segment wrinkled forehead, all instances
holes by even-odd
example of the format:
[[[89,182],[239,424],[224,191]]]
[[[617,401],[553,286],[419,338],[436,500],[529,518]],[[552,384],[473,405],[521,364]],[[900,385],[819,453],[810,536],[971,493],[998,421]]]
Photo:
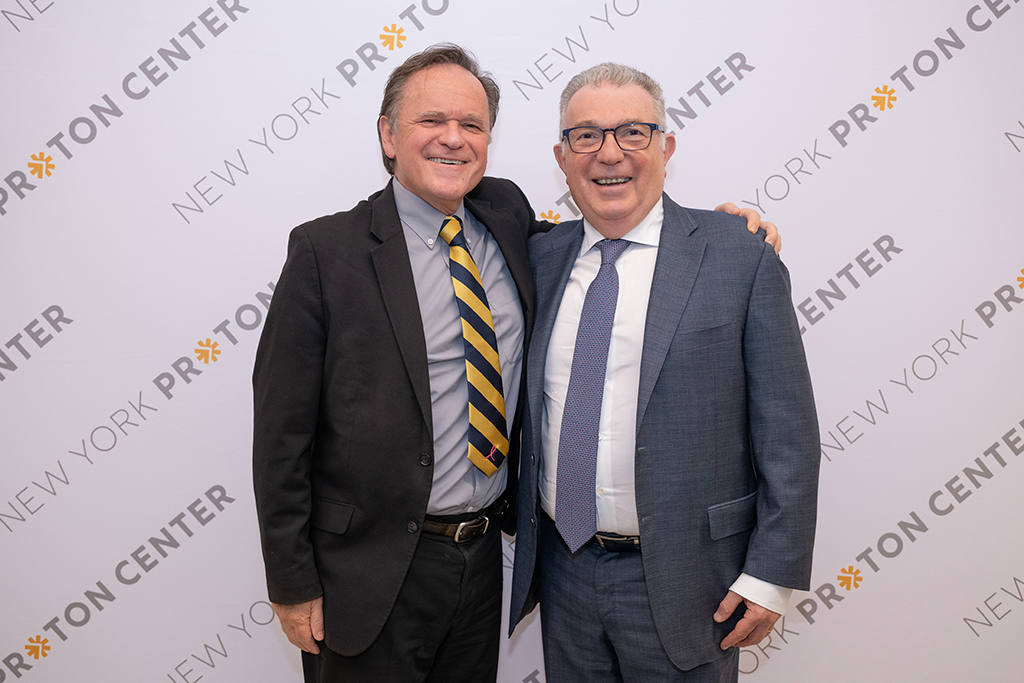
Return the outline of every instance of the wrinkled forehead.
[[[571,97],[566,107],[562,127],[592,125],[604,128],[631,122],[655,122],[659,121],[654,100],[645,89],[635,84],[619,85],[605,82],[594,85],[584,86]]]
[[[480,81],[467,70],[457,65],[443,64],[427,67],[418,71],[411,76],[403,89],[399,103],[402,114],[409,115],[432,113],[451,113],[457,111],[463,115],[487,122],[489,118],[489,105],[486,93]]]

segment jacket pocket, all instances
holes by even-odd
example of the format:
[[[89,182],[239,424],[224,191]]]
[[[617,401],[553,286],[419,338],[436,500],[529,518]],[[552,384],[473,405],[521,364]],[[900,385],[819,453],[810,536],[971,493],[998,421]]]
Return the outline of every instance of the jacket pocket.
[[[354,511],[354,506],[322,498],[314,498],[311,519],[311,525],[318,529],[337,534],[344,534],[348,527]]]
[[[694,331],[682,332],[677,332],[670,346],[669,354],[692,351],[731,340],[738,336],[740,328],[738,323],[732,321],[712,327]]]
[[[711,506],[707,509],[711,540],[718,540],[748,530],[756,524],[756,514],[757,490],[740,498]]]

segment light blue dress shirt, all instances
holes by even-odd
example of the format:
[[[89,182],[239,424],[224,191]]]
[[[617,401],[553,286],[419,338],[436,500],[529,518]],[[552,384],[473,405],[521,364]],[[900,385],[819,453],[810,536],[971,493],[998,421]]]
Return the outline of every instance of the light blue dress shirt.
[[[430,387],[434,449],[433,481],[427,511],[430,515],[448,515],[480,510],[496,500],[505,489],[508,468],[504,464],[489,478],[468,460],[469,414],[464,345],[460,315],[448,264],[449,246],[438,236],[445,216],[394,180],[393,184],[396,203],[408,248],[425,336]],[[461,219],[471,254],[482,278],[494,322],[499,351],[508,431],[514,419],[521,381],[524,334],[524,318],[517,290],[499,247],[491,233],[461,204],[455,214]]]

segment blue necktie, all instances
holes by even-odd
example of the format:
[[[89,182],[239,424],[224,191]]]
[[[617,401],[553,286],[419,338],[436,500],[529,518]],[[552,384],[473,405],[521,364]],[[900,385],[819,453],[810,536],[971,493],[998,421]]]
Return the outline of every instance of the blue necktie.
[[[561,426],[558,454],[556,489],[556,527],[573,553],[593,537],[596,530],[596,513],[595,486],[598,437],[608,353],[618,294],[618,278],[615,262],[629,244],[627,240],[601,240],[594,245],[601,251],[602,261],[598,274],[589,286],[581,312]]]

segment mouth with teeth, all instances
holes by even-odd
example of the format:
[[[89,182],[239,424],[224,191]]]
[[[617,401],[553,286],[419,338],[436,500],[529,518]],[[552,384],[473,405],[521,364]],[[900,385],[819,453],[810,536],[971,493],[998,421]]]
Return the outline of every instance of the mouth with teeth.
[[[623,184],[628,182],[633,179],[630,177],[621,177],[619,178],[603,178],[595,179],[594,182],[600,185],[606,186],[613,185]]]
[[[435,157],[429,159],[429,161],[442,164],[449,165],[463,165],[467,163],[466,161],[454,160],[455,159],[439,158]]]

